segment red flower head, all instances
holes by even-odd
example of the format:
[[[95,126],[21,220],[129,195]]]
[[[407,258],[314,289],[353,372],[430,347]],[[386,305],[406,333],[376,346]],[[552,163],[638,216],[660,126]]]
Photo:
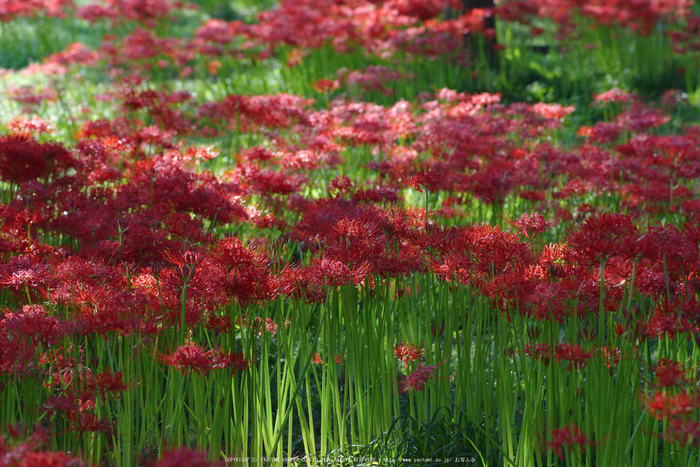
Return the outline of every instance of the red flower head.
[[[76,166],[76,161],[67,150],[57,143],[40,143],[28,135],[9,135],[0,138],[0,179],[15,184],[26,182],[50,176],[58,170],[63,170]]]
[[[697,446],[700,445],[700,423],[690,420],[682,418],[669,419],[669,428],[664,435],[664,439],[670,443],[679,443],[683,445]]]
[[[176,275],[184,285],[193,279],[194,279],[198,267],[204,258],[201,254],[192,252],[186,252],[185,254],[175,251],[165,251],[162,255],[165,260],[176,266]]]
[[[515,223],[508,221],[516,227],[518,232],[524,234],[526,238],[530,238],[530,232],[535,239],[539,234],[543,233],[546,229],[554,224],[554,221],[546,221],[543,215],[540,215],[537,211],[532,214],[524,213]]]
[[[422,391],[426,382],[432,378],[434,374],[444,362],[434,366],[423,366],[419,364],[417,369],[412,373],[406,377],[402,378],[399,382],[399,393],[410,391],[408,390]]]
[[[649,415],[660,421],[664,419],[685,418],[690,417],[700,406],[700,397],[683,392],[679,393],[675,395],[671,395],[665,391],[656,391],[652,397],[646,400],[646,410]]]
[[[572,368],[580,369],[583,370],[592,356],[590,352],[585,352],[581,346],[577,344],[558,344],[554,352],[554,357],[558,363],[563,360],[569,362],[568,368],[570,372]]]
[[[446,186],[447,176],[446,171],[419,171],[409,179],[409,186],[414,189],[421,192],[423,191],[421,187],[425,187],[428,191],[433,192],[438,191]]]
[[[171,356],[162,355],[160,359],[162,362],[179,370],[186,374],[192,371],[196,372],[202,376],[207,375],[209,371],[221,369],[231,369],[231,377],[238,370],[244,370],[248,368],[249,364],[245,359],[243,353],[227,352],[217,349],[206,351],[192,343],[179,347],[175,353]]]
[[[14,331],[14,333],[31,338],[34,345],[41,343],[47,346],[53,345],[62,339],[66,332],[66,324],[57,317],[48,315],[41,305],[25,305],[22,309],[15,313],[5,312],[5,318],[0,323],[5,329]]]
[[[314,87],[317,92],[322,93],[333,91],[339,88],[340,84],[338,80],[320,79]]]
[[[572,423],[565,427],[552,430],[552,441],[546,443],[548,449],[552,449],[562,461],[565,458],[562,449],[563,445],[571,449],[575,448],[579,450],[584,447],[596,444],[589,440],[585,433],[577,426]]]
[[[327,187],[327,191],[331,194],[335,193],[337,190],[337,196],[342,196],[351,193],[353,188],[353,184],[349,177],[344,175],[336,177],[330,181]]]
[[[76,432],[76,434],[81,435],[87,432],[96,433],[103,433],[108,434],[112,432],[113,430],[112,426],[109,420],[102,420],[93,414],[85,412],[72,412],[67,414],[67,417],[70,421],[70,429]]]
[[[227,368],[231,370],[231,377],[237,371],[243,371],[249,367],[249,363],[244,357],[243,352],[226,352],[216,350],[218,351],[211,351],[213,358],[213,368]]]
[[[423,347],[419,348],[412,344],[404,342],[401,342],[401,344],[396,344],[395,348],[395,352],[396,358],[405,363],[406,369],[408,369],[408,364],[409,362],[417,360],[421,358],[424,352]]]
[[[160,360],[167,365],[175,368],[187,374],[192,370],[203,377],[209,373],[213,368],[209,352],[204,351],[202,348],[191,343],[179,347],[172,356],[161,355]]]
[[[604,93],[600,94],[593,94],[593,101],[592,105],[602,105],[609,102],[620,102],[624,103],[634,101],[638,98],[635,93],[629,93],[618,88],[613,88],[608,91]]]
[[[685,370],[681,368],[679,363],[668,359],[661,359],[656,367],[656,387],[662,388],[678,386],[682,386],[688,383]]]
[[[541,360],[546,367],[549,363],[552,356],[552,352],[551,347],[547,344],[541,343],[533,345],[534,344],[527,344],[525,348],[525,354],[530,357],[534,358],[536,360]]]
[[[96,375],[94,379],[94,389],[97,389],[103,396],[109,392],[113,392],[120,393],[131,388],[130,384],[126,383],[122,380],[122,372],[117,372],[113,373],[109,370],[107,371]]]

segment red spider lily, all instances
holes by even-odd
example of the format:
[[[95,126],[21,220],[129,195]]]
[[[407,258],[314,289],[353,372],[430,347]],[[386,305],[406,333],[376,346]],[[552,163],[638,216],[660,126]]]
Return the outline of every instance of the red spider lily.
[[[644,103],[635,103],[631,104],[629,110],[615,118],[615,123],[630,132],[640,132],[655,128],[667,123],[671,120],[671,116],[666,114],[660,109],[654,109],[648,108]]]
[[[412,373],[405,377],[401,377],[398,383],[399,387],[399,394],[411,390],[418,391],[422,391],[426,382],[432,378],[434,374],[444,362],[434,366],[423,366],[419,363],[417,369]]]
[[[581,126],[577,133],[580,137],[586,137],[592,142],[603,144],[616,141],[623,129],[617,122],[598,122],[592,127]]]
[[[515,223],[508,221],[508,222],[515,226],[518,232],[524,234],[526,238],[530,238],[530,233],[533,232],[532,238],[536,238],[540,234],[544,232],[550,226],[554,225],[554,221],[545,221],[544,216],[536,212],[531,215],[525,212]]]
[[[429,171],[422,171],[418,172],[410,178],[409,186],[422,193],[423,188],[433,193],[442,189],[446,186],[447,179],[447,175],[445,171]]]
[[[66,324],[57,317],[47,315],[42,305],[26,305],[16,313],[6,312],[4,317],[0,323],[4,329],[11,330],[18,336],[28,336],[35,345],[41,343],[46,346],[50,346],[63,339],[67,330]]]
[[[600,94],[593,94],[593,101],[592,105],[599,105],[604,104],[610,102],[620,102],[625,103],[633,101],[637,99],[637,95],[633,93],[629,93],[618,88],[613,88],[608,91],[604,93]]]
[[[99,59],[99,53],[92,50],[84,44],[77,42],[67,46],[65,50],[60,52],[54,53],[43,59],[42,63],[35,63],[28,66],[23,72],[29,75],[39,73],[47,75],[65,75],[73,65],[80,65],[88,67],[94,66]]]
[[[547,448],[553,450],[561,460],[565,459],[564,453],[562,449],[564,447],[571,449],[576,449],[580,452],[584,448],[588,446],[593,446],[595,443],[591,441],[583,431],[579,427],[572,423],[562,428],[552,430],[552,440],[547,442],[546,443]]]
[[[81,370],[82,370],[85,363],[85,350],[82,346],[78,346],[77,359],[76,356],[75,347],[72,342],[67,345],[58,345],[44,353],[40,359],[40,363],[48,363],[61,371],[67,371],[72,372],[70,376],[72,379],[72,373],[76,366],[80,366]]]
[[[274,299],[277,295],[277,290],[278,278],[272,275],[268,268],[248,266],[246,267],[237,268],[234,274],[230,274],[228,278],[223,284],[224,290],[228,297],[233,297],[238,301],[242,308],[245,308],[251,304],[257,302],[264,302]]]
[[[321,360],[320,356],[316,353],[315,353],[312,358],[312,362],[316,364],[324,364],[323,360]],[[345,359],[346,358],[342,356],[342,352],[336,356],[334,360],[336,364],[342,364],[342,363]]]
[[[187,375],[191,370],[203,377],[207,375],[211,370],[222,369],[231,369],[231,376],[238,370],[243,370],[248,368],[248,363],[245,359],[242,352],[237,353],[233,352],[227,352],[217,349],[206,351],[192,343],[179,347],[172,356],[161,355],[160,360],[167,365],[175,368]]]
[[[43,16],[58,18],[66,18],[66,10],[71,10],[75,8],[74,0],[32,0],[34,1],[16,2],[7,2],[3,7],[2,13],[0,13],[0,21],[4,22],[8,22],[17,17],[27,17],[32,18],[40,15]]]
[[[315,84],[314,88],[317,92],[322,93],[330,92],[336,90],[340,88],[340,82],[337,80],[321,79]]]
[[[451,239],[443,243],[446,250],[445,265],[435,266],[436,273],[448,277],[453,272],[457,272],[462,269],[485,276],[489,279],[494,278],[494,280],[508,269],[521,269],[533,261],[528,244],[520,243],[520,238],[515,234],[501,231],[500,227],[482,224],[463,227],[450,234]],[[519,274],[515,277],[523,278],[523,274]],[[457,277],[461,275],[453,274]]]
[[[656,391],[651,398],[646,398],[645,402],[646,406],[646,412],[651,416],[660,421],[664,419],[685,418],[690,417],[700,406],[700,400],[698,396],[682,392],[672,395],[665,391]]]
[[[94,378],[94,382],[92,385],[102,396],[104,398],[106,393],[110,393],[114,392],[119,393],[130,389],[134,386],[129,383],[125,383],[122,379],[123,376],[121,372],[113,373],[109,370],[105,372],[97,374]],[[121,397],[120,393],[117,397]]]
[[[438,326],[434,324],[431,324],[431,334],[435,337],[441,336],[444,332],[444,323],[442,323]]]
[[[215,331],[220,333],[227,334],[231,332],[231,320],[229,316],[220,316],[210,315],[206,322],[207,329]]]
[[[353,185],[352,181],[347,176],[343,175],[335,178],[328,183],[327,190],[330,193],[335,193],[337,190],[337,196],[343,196],[351,194],[352,189]]]
[[[25,105],[23,109],[23,113],[30,113],[37,110],[39,105],[46,101],[48,102],[55,101],[57,96],[55,90],[47,87],[40,90],[31,86],[22,86],[17,88],[10,88],[8,91],[8,97],[12,100]]]
[[[76,16],[92,23],[102,19],[110,19],[115,25],[127,21],[135,21],[140,23],[149,27],[155,27],[157,19],[166,18],[179,3],[166,0],[107,0],[104,5],[94,4],[82,7],[77,11]]]
[[[62,412],[66,413],[79,411],[79,406],[73,397],[65,395],[58,396],[47,396],[46,402],[42,407],[50,414],[57,412]]]
[[[222,64],[220,60],[216,59],[215,59],[208,62],[207,67],[208,72],[213,75],[217,75],[218,73],[218,69],[221,68]]]
[[[541,360],[544,365],[547,366],[552,358],[552,352],[551,347],[547,344],[542,343],[533,345],[534,344],[527,344],[524,351],[526,355],[535,359],[536,360]]]
[[[183,255],[181,252],[165,251],[163,254],[163,258],[176,266],[175,273],[182,284],[186,284],[191,281],[195,277],[198,267],[204,258],[201,254],[191,252],[187,252]]]
[[[686,371],[680,367],[680,363],[669,359],[661,359],[655,369],[657,382],[656,382],[655,387],[662,388],[682,386],[687,385],[688,381],[686,375]]]
[[[203,377],[207,375],[213,368],[213,364],[210,352],[205,351],[201,348],[192,343],[180,346],[173,355],[161,355],[159,360],[167,365],[181,371],[186,375],[193,371]]]
[[[624,253],[628,245],[638,238],[638,232],[629,216],[618,214],[602,214],[589,217],[581,227],[568,237],[568,242],[571,246],[573,256],[585,265],[598,265],[611,257]]]
[[[287,127],[306,117],[306,109],[313,101],[304,99],[300,97],[287,94],[277,94],[272,96],[251,96],[229,95],[219,102],[207,102],[200,107],[198,114],[199,118],[206,118],[218,124],[222,120],[229,122],[240,121],[240,130],[249,131],[252,126],[262,125],[268,127]]]
[[[36,346],[24,340],[16,339],[6,335],[6,333],[0,333],[0,374],[7,375],[12,375],[19,374],[20,372],[34,367],[34,361],[36,353]]]
[[[693,324],[695,320],[693,310],[697,309],[697,304],[694,300],[690,300],[686,303],[682,304],[672,301],[665,301],[658,304],[651,315],[644,324],[644,334],[648,336],[655,337],[665,334],[673,339],[679,334],[690,333],[694,333],[698,331],[698,326]],[[663,293],[666,291],[662,287]]]
[[[255,247],[245,247],[241,241],[235,237],[231,237],[219,241],[216,249],[211,254],[222,266],[226,267],[228,271],[240,267],[266,267],[269,261],[264,254],[257,251]]]
[[[325,303],[326,295],[324,284],[308,273],[308,270],[304,270],[294,267],[287,267],[280,273],[279,284],[279,293],[293,299],[303,299],[307,303]]]
[[[258,336],[262,336],[263,332],[269,333],[272,335],[277,334],[278,326],[271,317],[264,320],[260,317],[251,318],[244,314],[243,313],[235,322],[238,326],[254,329],[258,331]],[[285,327],[288,327],[289,322],[285,322]]]
[[[256,327],[260,329],[260,335],[264,330],[273,335],[277,333],[278,325],[270,318],[266,318],[264,324],[261,317],[255,317],[255,323]]]
[[[52,133],[55,129],[53,125],[47,122],[37,115],[35,115],[30,119],[24,116],[17,116],[6,126],[10,131],[16,134],[28,133],[34,136],[48,133]]]
[[[612,375],[614,367],[620,362],[621,358],[621,352],[619,348],[615,347],[610,347],[604,346],[596,349],[596,354],[602,357],[604,363],[606,367]]]
[[[413,344],[402,341],[400,345],[396,344],[395,348],[395,352],[396,358],[404,363],[408,370],[408,363],[420,359],[423,355],[424,351],[421,345],[420,349]]]
[[[527,297],[525,304],[527,311],[539,321],[544,320],[551,320],[561,323],[568,314],[572,313],[566,303],[571,297],[570,293],[559,283],[539,282],[529,295],[524,289],[520,295]],[[530,287],[534,285],[531,282]]]
[[[533,105],[532,110],[543,117],[550,119],[561,119],[569,115],[575,111],[575,106],[570,106],[564,107],[560,104],[546,104],[541,102]]]
[[[113,431],[112,423],[108,420],[100,420],[96,415],[84,412],[73,412],[67,414],[67,417],[70,422],[69,427],[69,431],[75,431],[77,435],[81,435],[87,432],[108,434]]]
[[[239,165],[232,177],[233,181],[237,181],[246,192],[254,193],[258,193],[269,196],[274,194],[283,195],[289,195],[298,192],[306,181],[304,177],[276,171],[268,168],[262,168],[252,165]]]
[[[24,436],[20,425],[11,425],[7,427],[7,431],[10,437],[15,439],[15,441],[10,441],[0,434],[0,454],[3,461],[2,466],[23,467],[34,467],[38,466],[55,467],[84,467],[88,465],[80,459],[73,457],[64,452],[44,452],[42,450],[47,448],[49,443],[49,432],[39,425],[36,426],[33,433],[21,443],[16,440]]]
[[[57,143],[40,143],[28,135],[9,135],[0,138],[0,179],[16,184],[44,178],[63,170],[71,168],[77,168],[77,161],[64,147]]]
[[[212,351],[213,368],[231,369],[231,377],[237,371],[243,371],[249,367],[249,362],[244,357],[243,352],[227,352],[219,350]]]
[[[565,361],[569,362],[568,368],[569,372],[573,368],[580,370],[584,369],[591,358],[592,354],[583,350],[581,346],[577,344],[558,344],[554,351],[554,357],[557,362]]]
[[[682,418],[674,418],[669,420],[669,424],[667,429],[663,436],[666,441],[670,443],[678,443],[684,446],[696,446],[700,445],[700,423],[695,421],[690,420],[680,417]]]
[[[688,95],[684,92],[677,89],[670,89],[665,91],[662,98],[662,106],[666,108],[675,108],[675,107],[688,102]]]
[[[407,76],[405,74],[387,67],[370,65],[363,70],[354,70],[345,75],[346,70],[341,70],[338,74],[338,81],[342,82],[346,82],[349,87],[359,89],[363,91],[378,91],[385,95],[389,95],[394,94],[392,90],[386,86],[386,81],[395,81]]]
[[[341,286],[352,282],[357,285],[362,284],[371,272],[372,267],[370,263],[366,262],[352,269],[342,262],[324,258],[319,260],[317,259],[312,260],[312,264],[308,271],[309,275],[317,279],[320,283],[324,283],[329,286]]]
[[[539,326],[535,325],[529,325],[527,329],[526,334],[529,339],[534,340],[538,339],[541,334],[542,330],[543,329]]]
[[[345,218],[339,220],[333,228],[331,234],[346,238],[355,239],[365,242],[375,241],[376,242],[380,240],[379,235],[379,225],[369,222],[364,222],[361,220],[354,220]]]

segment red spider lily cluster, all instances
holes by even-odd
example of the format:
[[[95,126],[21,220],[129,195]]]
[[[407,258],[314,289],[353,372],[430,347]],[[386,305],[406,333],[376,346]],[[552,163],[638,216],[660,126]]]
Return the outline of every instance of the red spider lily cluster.
[[[642,394],[642,398],[647,414],[657,420],[666,422],[670,428],[665,433],[658,435],[668,441],[696,447],[700,441],[700,424],[695,420],[697,412],[700,407],[700,397],[694,389],[697,378],[684,368],[682,363],[668,359],[661,359],[655,369],[655,382],[652,394]]]
[[[224,369],[231,369],[231,377],[238,370],[244,370],[248,367],[248,363],[241,352],[237,353],[227,352],[217,349],[206,351],[199,347],[193,344],[180,346],[172,355],[165,355],[161,356],[161,360],[167,365],[181,371],[187,375],[191,370],[203,377],[207,375],[211,370]]]
[[[569,0],[561,1],[547,0],[525,1],[516,0],[503,2],[496,8],[495,13],[509,19],[528,23],[535,17],[546,17],[554,19],[559,26],[562,34],[570,33],[581,16],[596,24],[607,26],[620,25],[644,35],[650,33],[658,22],[671,19],[685,18],[692,15],[691,8],[693,2],[686,0],[653,1],[647,0],[632,2],[622,0],[601,0],[591,1]]]
[[[239,58],[252,56],[264,60],[274,55],[277,49],[292,47],[287,63],[293,67],[302,62],[309,50],[330,46],[338,53],[362,49],[382,59],[403,53],[426,57],[452,56],[463,62],[469,61],[469,53],[462,48],[465,35],[481,35],[492,38],[495,32],[487,19],[497,17],[502,20],[527,24],[542,18],[552,19],[559,30],[559,37],[576,36],[580,17],[602,27],[621,26],[643,35],[651,33],[660,24],[683,24],[684,27],[665,28],[664,32],[671,40],[675,52],[679,54],[698,53],[697,31],[700,21],[690,8],[692,2],[686,0],[633,2],[610,0],[592,2],[539,0],[499,2],[496,8],[465,10],[462,2],[426,0],[373,2],[369,1],[344,2],[293,0],[281,2],[279,8],[260,13],[255,24],[213,18],[201,26],[192,39],[162,36],[158,26],[168,23],[178,12],[198,7],[187,2],[167,0],[119,0],[97,1],[78,7],[70,0],[36,0],[21,2],[6,0],[0,3],[0,22],[20,17],[64,17],[69,14],[92,23],[110,22],[113,26],[138,25],[125,38],[107,37],[100,50],[93,51],[82,44],[73,44],[65,51],[49,57],[41,64],[32,65],[27,72],[66,73],[68,64],[91,64],[98,60],[108,62],[114,71],[176,68],[184,78],[192,74],[199,57],[211,57],[204,66],[215,76],[223,63],[217,58],[226,54]],[[342,73],[348,84],[375,89],[387,94],[392,90],[382,84],[398,72],[373,65],[363,71]],[[444,19],[443,12],[447,9],[455,13]],[[533,27],[533,34],[542,34],[542,28]]]
[[[547,442],[547,447],[555,452],[560,459],[565,460],[564,449],[568,450],[578,450],[579,452],[584,448],[595,445],[595,443],[589,440],[583,430],[574,424],[570,424],[562,428],[552,430],[552,440]]]
[[[42,15],[61,18],[66,16],[67,10],[75,9],[75,4],[73,0],[30,0],[19,2],[11,0],[4,0],[0,2],[0,22],[6,22],[18,17],[33,17]]]
[[[47,399],[43,409],[61,413],[75,433],[107,433],[111,425],[95,416],[98,401],[129,388],[113,371],[90,384],[78,384],[75,352],[56,352],[64,339],[135,335],[151,343],[175,329],[183,333],[201,327],[223,333],[232,332],[232,321],[220,311],[232,305],[251,310],[280,296],[309,303],[325,303],[328,289],[348,285],[370,289],[417,272],[428,272],[447,282],[468,285],[493,300],[500,313],[559,324],[566,319],[619,312],[618,334],[631,342],[667,336],[682,339],[700,331],[697,317],[699,208],[691,183],[700,169],[700,131],[691,125],[677,135],[658,135],[649,131],[669,119],[662,109],[640,104],[605,127],[617,136],[591,136],[568,150],[538,139],[560,126],[561,113],[549,114],[528,104],[501,104],[497,95],[470,95],[443,91],[427,101],[389,106],[335,100],[327,110],[314,110],[308,100],[292,95],[252,96],[231,95],[198,105],[189,94],[151,90],[133,78],[123,80],[112,90],[116,105],[125,111],[119,117],[85,121],[74,144],[52,143],[43,126],[16,125],[0,139],[0,177],[6,186],[2,206],[0,282],[9,301],[2,319],[0,366],[4,375],[47,371],[38,361],[50,363],[53,381],[72,388],[62,399]],[[204,377],[218,369],[245,370],[249,362],[239,353],[182,344],[173,351],[160,350],[163,365]],[[236,165],[218,174],[202,168],[218,152],[206,146],[189,146],[182,137],[206,134],[208,138],[233,130],[274,134],[274,145],[252,147],[235,154]],[[584,371],[591,360],[600,359],[612,370],[621,357],[618,348],[532,341],[525,353],[528,358],[565,365],[569,370]],[[446,226],[470,215],[468,203],[498,206],[510,197],[530,204],[534,213],[521,216],[511,229],[480,223]],[[345,176],[328,181],[322,196],[309,196],[315,172],[343,166],[342,153],[370,147],[362,179]],[[408,187],[430,190],[439,201],[426,225],[426,211],[405,203]],[[423,365],[399,382],[399,391],[421,391],[439,367]],[[627,214],[610,214],[581,201],[589,194],[616,195]],[[625,293],[630,284],[655,305],[644,316],[626,305]],[[233,323],[274,335],[279,323],[248,314]],[[216,236],[216,227],[249,224],[258,237]],[[546,235],[558,223],[569,223],[568,232],[557,243],[535,244],[530,239]],[[639,218],[672,211],[685,218],[682,224],[639,223]],[[395,350],[401,363],[417,360],[419,351],[402,344]],[[295,142],[286,139],[289,128],[295,132]],[[673,433],[691,429],[685,423]]]
[[[614,377],[622,361],[653,367],[654,380],[646,382],[638,401],[647,417],[668,426],[660,436],[665,442],[696,446],[700,439],[695,368],[667,357],[648,362],[637,349],[653,340],[696,344],[700,326],[700,208],[697,180],[700,175],[700,126],[667,126],[688,97],[672,89],[658,105],[616,87],[594,96],[591,111],[605,112],[606,120],[575,127],[567,145],[553,142],[576,113],[576,107],[544,103],[503,102],[500,94],[436,89],[387,105],[349,99],[351,95],[393,94],[389,82],[416,78],[383,65],[341,71],[312,83],[328,105],[291,93],[252,95],[229,92],[200,94],[159,85],[148,75],[175,72],[183,80],[204,69],[213,81],[230,73],[231,60],[265,60],[284,53],[288,68],[300,66],[316,49],[363,50],[385,59],[401,55],[468,60],[464,36],[494,35],[486,20],[493,16],[529,24],[535,18],[555,18],[562,34],[572,34],[575,21],[623,25],[646,35],[655,24],[680,17],[684,31],[668,31],[679,53],[693,53],[699,22],[686,1],[508,1],[492,9],[464,10],[461,2],[425,0],[371,2],[286,0],[252,24],[211,18],[190,37],[169,37],[162,26],[192,4],[166,0],[110,0],[79,6],[64,0],[0,1],[0,20],[73,16],[125,32],[107,36],[97,50],[78,42],[27,67],[23,73],[58,80],[78,70],[99,71],[113,80],[89,99],[103,108],[69,115],[71,133],[58,135],[57,122],[37,115],[65,104],[58,83],[9,87],[6,97],[21,113],[0,125],[0,393],[9,385],[35,383],[36,413],[45,415],[45,424],[86,439],[109,439],[116,428],[110,409],[149,382],[95,354],[113,352],[121,363],[143,359],[190,384],[267,368],[254,356],[259,341],[280,342],[298,322],[296,305],[328,306],[344,287],[366,294],[357,312],[367,313],[369,299],[384,293],[396,303],[410,303],[437,290],[468,290],[488,301],[496,316],[528,323],[527,339],[518,352],[509,345],[503,355],[536,368],[569,372],[582,381],[598,363]],[[451,374],[451,361],[431,362],[427,348],[448,341],[445,324],[427,323],[434,340],[415,345],[391,335],[388,347],[409,375],[396,377],[397,393],[427,391],[438,373]],[[10,465],[82,465],[68,453],[49,453],[40,428],[29,439],[14,428],[0,438],[0,457]],[[574,423],[552,431],[544,445],[563,460],[565,449],[579,452],[598,443]],[[158,465],[210,465],[204,454],[182,448],[163,452]],[[610,324],[582,328],[563,340],[558,326],[577,320]],[[324,371],[343,371],[347,349],[327,355]],[[294,309],[290,318],[274,319],[264,312],[266,306]],[[427,277],[434,288],[406,284],[414,277]],[[240,352],[236,336],[248,336],[255,344]],[[325,364],[313,348],[307,355],[314,364]],[[216,339],[231,336],[228,348]],[[558,331],[542,335],[545,326]]]
[[[22,429],[18,426],[11,425],[7,427],[8,437],[0,435],[0,454],[3,465],[21,467],[44,466],[54,466],[83,467],[87,465],[80,459],[63,452],[56,452],[46,451],[46,446],[49,440],[49,432],[38,425],[31,435],[26,435]]]
[[[440,369],[440,367],[444,362],[440,364],[432,366],[424,366],[420,363],[414,372],[405,377],[400,377],[398,381],[398,388],[400,393],[411,391],[422,391],[426,383],[434,377],[436,372]]]

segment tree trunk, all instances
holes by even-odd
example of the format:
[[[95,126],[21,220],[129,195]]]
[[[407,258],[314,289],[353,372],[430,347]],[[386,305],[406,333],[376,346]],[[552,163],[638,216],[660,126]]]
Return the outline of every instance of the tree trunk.
[[[495,33],[495,18],[491,16],[485,18],[483,26],[484,31],[492,31],[484,37],[484,41],[486,58],[491,68],[494,68],[498,62],[494,48],[496,44]],[[495,7],[494,0],[461,0],[462,3],[466,11],[476,8],[491,8]],[[471,34],[467,34],[465,38],[465,44],[472,52],[475,57],[479,56],[480,52],[478,49],[479,45],[473,38]]]

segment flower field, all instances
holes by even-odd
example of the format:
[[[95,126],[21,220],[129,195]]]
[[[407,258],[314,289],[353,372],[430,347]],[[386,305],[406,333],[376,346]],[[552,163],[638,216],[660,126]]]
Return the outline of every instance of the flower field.
[[[469,0],[229,0],[0,0],[0,466],[510,466],[663,467],[700,465],[700,8],[687,0],[503,0],[490,7],[472,8]]]

